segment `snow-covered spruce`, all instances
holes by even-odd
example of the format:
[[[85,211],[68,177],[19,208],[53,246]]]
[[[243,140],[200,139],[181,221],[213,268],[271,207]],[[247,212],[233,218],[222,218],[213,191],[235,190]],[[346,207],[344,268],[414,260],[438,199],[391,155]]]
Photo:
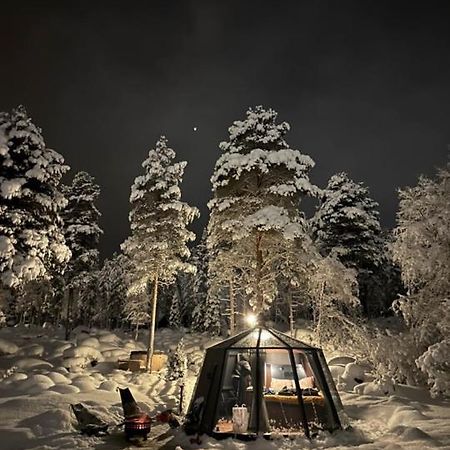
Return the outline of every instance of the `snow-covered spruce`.
[[[367,187],[353,181],[344,173],[340,173],[331,177],[322,194],[321,203],[311,222],[315,242],[322,254],[335,256],[347,267],[356,269],[358,273],[360,299],[365,312],[369,311],[371,301],[368,283],[373,274],[384,262],[383,245],[379,220],[378,205],[370,196]]]
[[[170,351],[168,359],[167,374],[167,379],[172,381],[186,378],[185,377],[187,372],[187,358],[185,350],[184,341],[182,337],[174,350]]]
[[[214,198],[209,202],[210,214],[208,245],[211,250],[210,278],[217,295],[224,295],[232,299],[234,290],[245,293],[246,306],[260,312],[270,307],[277,291],[277,277],[282,276],[279,270],[286,254],[302,253],[302,241],[307,240],[304,220],[298,208],[302,195],[316,195],[319,189],[310,183],[308,174],[314,163],[310,157],[290,147],[284,138],[289,128],[288,123],[276,123],[277,112],[259,106],[247,111],[247,118],[243,121],[236,121],[229,129],[229,141],[220,143],[223,153],[216,164],[212,180]]]
[[[114,254],[111,259],[105,259],[101,270],[98,277],[98,293],[101,299],[101,307],[96,311],[95,321],[107,325],[112,328],[119,326],[125,319],[124,307],[126,295],[128,287],[127,282],[130,263],[128,259],[124,254]]]
[[[103,232],[99,225],[100,213],[96,206],[97,201],[100,194],[100,188],[93,177],[86,172],[82,171],[76,173],[71,184],[63,187],[68,203],[63,213],[66,240],[72,253],[72,257],[66,271],[66,285],[68,292],[68,304],[66,314],[85,323],[92,322],[97,312],[96,298],[98,281],[99,257],[98,243]]]
[[[9,113],[0,113],[0,269],[1,283],[10,287],[19,287],[25,283],[43,277],[50,278],[53,270],[63,271],[63,267],[70,257],[70,251],[65,242],[60,215],[61,210],[67,203],[60,189],[61,177],[69,168],[60,154],[46,147],[41,131],[29,118],[24,107],[20,106]]]
[[[169,317],[169,324],[171,328],[178,329],[181,327],[181,316],[180,295],[175,285],[173,291],[171,299]]]
[[[132,264],[132,276],[129,289],[130,299],[138,297],[143,294],[147,294],[149,285],[152,284],[152,311],[146,311],[151,314],[152,324],[150,328],[149,351],[150,358],[153,351],[153,339],[156,317],[156,306],[159,283],[173,283],[178,272],[195,271],[195,267],[186,262],[190,255],[187,243],[195,239],[195,234],[186,228],[198,216],[198,210],[181,201],[181,191],[179,186],[181,182],[186,162],[175,162],[176,153],[168,146],[166,138],[161,137],[156,144],[156,148],[149,151],[147,159],[143,162],[144,174],[136,178],[132,187],[130,196],[131,210],[129,217],[131,230],[131,235],[122,245],[122,249],[129,258]]]

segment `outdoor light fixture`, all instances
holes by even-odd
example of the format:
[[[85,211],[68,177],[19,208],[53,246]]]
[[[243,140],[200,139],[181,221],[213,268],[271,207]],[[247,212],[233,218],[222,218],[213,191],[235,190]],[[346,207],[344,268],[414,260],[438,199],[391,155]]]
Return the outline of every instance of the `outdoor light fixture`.
[[[257,324],[257,316],[255,314],[251,313],[249,313],[246,317],[246,322],[252,327],[256,326]]]

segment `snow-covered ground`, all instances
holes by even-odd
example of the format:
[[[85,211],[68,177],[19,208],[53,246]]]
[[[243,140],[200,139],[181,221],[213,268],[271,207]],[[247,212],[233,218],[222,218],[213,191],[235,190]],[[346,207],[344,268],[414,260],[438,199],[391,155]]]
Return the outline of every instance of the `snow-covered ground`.
[[[122,428],[111,426],[110,435],[103,437],[86,437],[77,432],[75,419],[70,410],[70,404],[82,402],[108,423],[119,424],[123,418],[121,405],[117,387],[129,387],[142,409],[152,415],[165,409],[178,407],[179,383],[166,381],[164,374],[131,373],[116,368],[117,358],[128,358],[130,351],[144,349],[143,342],[136,342],[124,333],[95,330],[75,333],[71,342],[64,341],[61,330],[37,328],[2,328],[0,332],[0,447],[8,450],[31,449],[64,449],[91,448],[109,450],[132,448],[125,440]],[[351,425],[351,430],[332,433],[324,433],[313,441],[276,439],[271,441],[261,440],[248,443],[232,440],[217,441],[203,436],[201,445],[191,443],[181,430],[171,430],[165,425],[154,426],[146,448],[159,449],[200,449],[205,448],[247,450],[318,448],[337,449],[357,448],[362,450],[379,449],[399,450],[404,449],[450,448],[450,403],[431,399],[425,390],[406,386],[376,385],[366,376],[367,382],[351,391],[355,374],[361,376],[361,367],[352,363],[344,368],[345,359],[334,359],[331,369],[341,388],[346,389],[341,394]],[[186,383],[186,405],[194,386],[196,373],[201,364],[204,347],[214,342],[202,335],[186,334],[184,338],[190,368]],[[162,329],[156,335],[156,348],[165,351],[178,342],[182,333]]]

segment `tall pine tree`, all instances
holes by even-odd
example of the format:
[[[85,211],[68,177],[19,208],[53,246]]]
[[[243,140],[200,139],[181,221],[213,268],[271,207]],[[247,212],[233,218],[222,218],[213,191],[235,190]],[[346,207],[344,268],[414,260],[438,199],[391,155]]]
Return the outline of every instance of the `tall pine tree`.
[[[66,285],[68,292],[66,316],[67,330],[70,324],[71,316],[85,323],[89,323],[96,313],[96,296],[92,294],[92,289],[96,290],[98,274],[94,273],[99,269],[99,253],[98,246],[100,237],[103,232],[99,225],[100,213],[96,206],[97,201],[100,194],[100,188],[93,177],[86,172],[83,171],[76,173],[71,184],[63,188],[68,203],[63,213],[66,240],[72,253],[72,257],[68,265],[66,273]]]
[[[151,363],[153,352],[158,292],[158,283],[173,283],[178,272],[195,270],[192,265],[186,262],[190,254],[187,243],[195,239],[195,235],[186,228],[198,214],[198,210],[181,201],[181,191],[179,186],[181,182],[186,162],[174,162],[176,155],[173,149],[169,148],[165,137],[161,137],[156,144],[156,148],[151,150],[147,158],[143,163],[144,174],[136,178],[132,187],[130,199],[131,207],[130,218],[131,235],[122,246],[123,250],[129,257],[133,265],[132,274],[132,283],[130,287],[130,294],[141,294],[147,292],[150,283],[152,287],[151,314],[147,359],[147,369],[151,369]]]
[[[51,278],[53,273],[62,273],[65,265],[70,257],[70,251],[65,242],[60,214],[66,202],[60,188],[60,182],[63,175],[69,168],[60,154],[46,147],[41,131],[28,116],[24,107],[20,106],[9,113],[0,113],[0,283],[8,287],[19,288],[29,281],[41,278]]]
[[[357,183],[352,180],[344,173],[340,173],[331,177],[322,195],[321,203],[311,222],[316,244],[323,255],[331,255],[336,257],[347,267],[357,270],[360,300],[366,315],[370,313],[372,299],[371,294],[371,277],[379,268],[384,261],[383,244],[379,219],[378,204],[370,197],[368,188],[361,183]]]
[[[298,252],[302,251],[301,244],[306,235],[304,220],[298,208],[301,197],[308,194],[313,196],[318,189],[310,183],[308,174],[314,163],[310,157],[290,147],[284,138],[290,127],[286,122],[277,123],[277,112],[259,106],[248,110],[246,120],[236,121],[229,129],[229,141],[219,144],[223,154],[217,161],[212,179],[214,198],[208,203],[211,211],[208,244],[215,260],[221,260],[222,271],[218,266],[212,272],[215,284],[229,285],[230,279],[239,274],[239,281],[249,307],[258,313],[268,309],[277,293],[277,281],[285,254],[294,246],[300,245]]]

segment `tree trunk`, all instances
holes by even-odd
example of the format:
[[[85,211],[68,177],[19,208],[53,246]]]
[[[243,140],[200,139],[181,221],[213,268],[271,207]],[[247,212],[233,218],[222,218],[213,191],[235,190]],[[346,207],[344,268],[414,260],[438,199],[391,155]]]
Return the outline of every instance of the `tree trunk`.
[[[287,291],[289,310],[289,327],[291,336],[294,336],[294,314],[293,307],[292,292],[290,286],[287,287]]]
[[[149,330],[149,334],[147,354],[146,367],[147,371],[151,372],[152,366],[152,359],[154,351],[154,339],[156,323],[157,302],[158,286],[158,273],[156,273],[154,280],[152,297],[151,308],[151,320]]]
[[[234,335],[235,331],[235,303],[234,290],[233,277],[231,277],[230,280],[229,284],[229,288],[230,314],[230,335]]]
[[[137,343],[138,338],[139,328],[139,323],[136,324],[135,333],[135,337],[134,339]]]
[[[321,331],[322,323],[322,316],[324,312],[323,309],[323,297],[325,286],[325,282],[322,282],[321,285],[319,296],[319,309],[317,325],[317,326],[319,345],[321,345],[322,341],[322,329]]]
[[[71,310],[73,299],[73,288],[69,288],[68,296],[67,300],[66,319],[65,336],[65,340],[69,340],[70,334],[70,326]]]
[[[263,259],[261,247],[262,234],[259,232],[257,232],[256,241],[256,246],[255,250],[256,254],[256,272],[255,281],[256,303],[255,311],[257,315],[262,311],[263,307],[263,295],[261,283],[262,279],[262,273]]]

